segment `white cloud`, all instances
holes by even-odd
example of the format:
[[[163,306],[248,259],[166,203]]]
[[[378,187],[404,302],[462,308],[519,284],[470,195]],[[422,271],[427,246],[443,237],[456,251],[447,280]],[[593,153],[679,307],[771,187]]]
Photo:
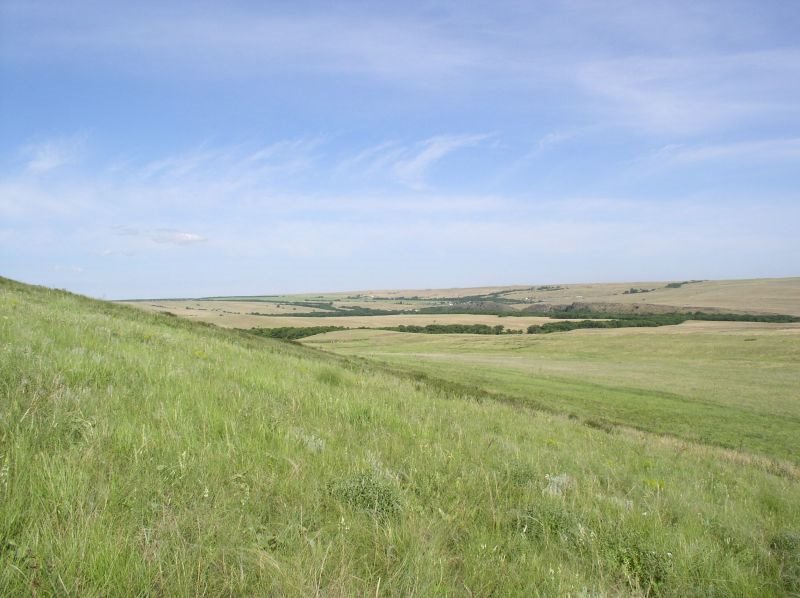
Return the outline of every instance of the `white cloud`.
[[[612,263],[622,254],[635,262],[649,255],[654,261],[688,263],[690,253],[707,251],[716,260],[745,251],[730,247],[738,242],[751,250],[761,240],[760,256],[769,250],[786,257],[797,245],[794,232],[779,228],[793,221],[792,198],[764,198],[764,205],[772,201],[769,217],[753,215],[741,197],[725,198],[727,208],[720,210],[721,194],[665,202],[592,195],[569,200],[499,193],[460,194],[423,189],[435,166],[455,151],[483,143],[485,135],[441,135],[405,145],[390,141],[354,154],[352,158],[320,160],[322,173],[346,162],[352,170],[371,169],[385,184],[384,191],[292,189],[295,180],[304,178],[309,170],[283,166],[296,160],[315,162],[327,147],[296,141],[259,146],[203,147],[135,166],[127,173],[99,168],[91,174],[40,178],[24,170],[8,184],[0,179],[0,198],[4,189],[14,191],[13,203],[7,205],[0,199],[0,209],[13,234],[0,231],[1,255],[37,251],[36,256],[64,252],[62,259],[85,264],[92,274],[105,268],[103,276],[116,277],[114,256],[126,256],[133,266],[163,258],[160,272],[197,265],[198,253],[206,252],[219,257],[209,274],[220,281],[233,272],[246,279],[245,262],[273,268],[283,260],[287,279],[311,289],[315,276],[366,268],[388,278],[386,263],[409,269],[422,262],[427,276],[448,274],[447,258],[469,275],[473,261],[487,281],[499,262],[513,276],[549,260],[588,272],[590,264]],[[799,140],[791,138],[767,146],[762,142],[672,147],[662,153],[674,160],[718,160],[757,154],[797,156]],[[542,146],[563,141],[560,135],[542,137]],[[31,249],[31,238],[41,239],[36,249]],[[398,177],[407,188],[390,184]]]
[[[508,203],[501,195],[441,193],[428,187],[427,178],[438,162],[460,149],[479,144],[485,135],[438,136],[404,146],[391,141],[356,153],[351,157],[325,157],[321,139],[299,139],[259,145],[203,146],[137,164],[129,161],[122,170],[112,158],[110,167],[97,166],[92,173],[41,178],[26,170],[15,176],[0,177],[0,216],[19,223],[40,221],[44,215],[74,225],[91,221],[114,229],[114,236],[147,238],[162,243],[188,244],[199,241],[191,237],[169,236],[196,222],[210,222],[246,213],[262,222],[291,214],[307,213],[354,217],[371,217],[382,214],[470,214],[491,212]],[[334,184],[329,192],[304,183],[308,178],[346,178],[347,191]],[[409,187],[417,191],[412,197],[402,190]]]

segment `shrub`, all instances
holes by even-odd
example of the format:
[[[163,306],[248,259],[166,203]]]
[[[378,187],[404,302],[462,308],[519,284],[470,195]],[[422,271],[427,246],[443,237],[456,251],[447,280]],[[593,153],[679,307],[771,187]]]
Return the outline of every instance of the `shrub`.
[[[329,491],[332,496],[344,503],[356,508],[367,511],[378,517],[387,517],[396,515],[400,510],[400,502],[396,488],[388,482],[378,478],[374,472],[366,471],[345,479],[334,481],[329,486]]]

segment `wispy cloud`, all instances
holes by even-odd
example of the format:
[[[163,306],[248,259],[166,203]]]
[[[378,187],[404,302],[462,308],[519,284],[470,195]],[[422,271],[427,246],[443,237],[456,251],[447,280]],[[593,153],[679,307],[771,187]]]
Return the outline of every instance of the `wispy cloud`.
[[[145,181],[157,180],[168,181],[198,180],[213,181],[222,179],[229,180],[239,180],[244,184],[257,178],[261,183],[283,177],[296,175],[313,167],[316,156],[315,152],[323,142],[322,138],[306,138],[258,145],[248,144],[210,147],[206,145],[153,160],[134,170],[138,179]]]
[[[728,54],[701,53],[693,56],[671,58],[639,56],[588,62],[577,71],[577,83],[591,96],[604,102],[598,109],[607,111],[607,123],[614,125],[636,126],[650,132],[675,135],[703,132],[754,119],[761,121],[800,114],[800,105],[785,100],[800,93],[800,50],[789,49]]]
[[[335,169],[336,173],[360,179],[382,179],[386,182],[392,181],[417,191],[429,188],[428,176],[435,166],[449,155],[459,150],[479,145],[492,136],[485,134],[469,134],[467,135],[437,135],[412,144],[402,144],[396,141],[386,141],[361,151],[352,156],[342,159]]]
[[[364,76],[379,80],[417,86],[441,85],[463,72],[488,63],[487,57],[471,44],[464,43],[431,25],[429,20],[407,18],[397,13],[389,20],[355,7],[326,12],[286,11],[266,6],[260,10],[248,10],[232,5],[221,11],[210,5],[203,11],[164,10],[145,3],[134,11],[122,8],[113,15],[104,12],[52,5],[46,18],[35,8],[20,3],[11,5],[8,11],[14,18],[44,33],[31,38],[18,37],[16,44],[8,44],[9,57],[20,60],[40,59],[44,55],[49,60],[91,60],[103,65],[96,57],[114,55],[134,69],[155,60],[167,70],[184,69],[184,73],[211,73],[228,77],[269,71]]]
[[[54,138],[27,144],[20,149],[20,153],[26,161],[25,170],[32,174],[44,174],[70,164],[78,162],[82,155],[86,140],[86,135],[78,135],[69,137]]]
[[[127,225],[115,225],[110,228],[116,236],[141,238],[150,240],[156,243],[163,244],[186,245],[207,241],[208,239],[200,234],[172,229],[163,228],[155,229],[141,229]],[[114,250],[103,250],[102,255],[113,255],[121,252]]]
[[[152,240],[158,243],[181,245],[186,245],[206,241],[207,239],[201,235],[195,233],[178,231],[163,230],[149,236]]]
[[[422,142],[421,147],[412,155],[407,158],[401,159],[393,165],[393,170],[398,179],[412,188],[418,189],[426,187],[426,176],[428,172],[435,164],[454,151],[467,147],[474,146],[487,139],[488,135],[462,135],[460,136],[437,136]]]
[[[160,228],[170,228],[170,233],[181,232],[188,222],[226,218],[246,213],[263,221],[298,213],[332,216],[389,213],[479,213],[498,209],[507,202],[498,194],[440,192],[430,179],[438,164],[456,151],[480,145],[487,135],[441,135],[413,143],[388,142],[331,157],[324,139],[287,140],[264,144],[243,144],[213,147],[205,145],[138,163],[128,160],[123,169],[113,156],[106,165],[96,164],[92,172],[42,180],[27,170],[0,179],[0,214],[17,222],[40,220],[44,214],[77,224],[88,219],[114,226],[114,235],[147,238],[165,243],[189,243],[197,241],[191,237],[173,237],[152,232]],[[307,180],[334,180],[331,190],[308,184]],[[406,191],[410,188],[416,192],[411,198]]]
[[[96,251],[96,255],[103,257],[111,257],[118,256],[131,257],[135,255],[134,251],[127,250],[123,250],[105,249],[97,252]]]
[[[554,279],[627,275],[620,264],[633,264],[629,271],[698,277],[719,276],[747,262],[751,273],[794,272],[800,249],[797,233],[800,58],[794,3],[732,0],[721,10],[718,0],[603,0],[372,3],[344,0],[335,4],[234,1],[225,4],[147,0],[98,11],[97,0],[7,0],[2,7],[4,27],[0,40],[2,104],[14,118],[0,142],[0,266],[45,271],[56,254],[62,264],[83,264],[99,286],[127,288],[126,275],[111,256],[127,256],[131,274],[153,290],[190,287],[199,259],[222,288],[235,275],[242,290],[254,290],[253,272],[269,272],[271,290],[306,290],[327,279],[335,287],[375,286],[374,277],[393,287],[420,274],[430,281],[450,284],[497,280],[498,264],[515,279],[538,278],[551,266]],[[747,208],[754,195],[774,212],[761,214]],[[84,148],[79,135],[57,137],[69,129],[93,131]],[[708,257],[709,272],[678,273]]]
[[[367,148],[341,160],[335,168],[335,174],[354,177],[369,178],[390,171],[393,164],[402,159],[408,150],[397,141],[385,141]]]
[[[720,144],[704,145],[697,145],[675,144],[665,146],[647,160],[651,163],[657,165],[688,165],[706,162],[722,162],[737,163],[741,161],[768,163],[795,162],[800,166],[800,138],[790,138],[786,139],[775,139],[733,142]]]

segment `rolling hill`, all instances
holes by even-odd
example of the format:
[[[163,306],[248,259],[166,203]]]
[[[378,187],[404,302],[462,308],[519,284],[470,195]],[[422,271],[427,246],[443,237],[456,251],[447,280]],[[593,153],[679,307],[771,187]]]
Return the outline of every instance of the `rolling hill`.
[[[338,355],[0,278],[0,595],[21,595],[557,595],[742,595],[779,596],[800,592],[800,477],[795,467],[764,456],[639,431],[591,427],[585,421],[497,400],[480,388],[392,370],[356,357]]]

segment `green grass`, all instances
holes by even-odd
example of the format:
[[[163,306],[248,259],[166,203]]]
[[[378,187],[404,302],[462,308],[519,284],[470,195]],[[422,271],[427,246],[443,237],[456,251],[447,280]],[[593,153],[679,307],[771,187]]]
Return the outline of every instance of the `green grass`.
[[[760,461],[738,461],[725,452],[668,443],[648,435],[612,434],[563,418],[471,396],[301,347],[0,280],[0,595],[521,595],[754,595],[779,596],[800,592],[800,482],[792,471],[775,472]]]
[[[420,373],[473,387],[541,409],[578,416],[582,419],[617,424],[789,460],[800,463],[800,331],[778,325],[774,331],[764,324],[754,328],[742,327],[726,332],[724,325],[707,324],[690,333],[628,333],[624,331],[584,331],[546,336],[528,335],[482,337],[413,335],[363,330],[307,338],[308,344],[347,355],[358,355],[376,359],[405,372]]]

